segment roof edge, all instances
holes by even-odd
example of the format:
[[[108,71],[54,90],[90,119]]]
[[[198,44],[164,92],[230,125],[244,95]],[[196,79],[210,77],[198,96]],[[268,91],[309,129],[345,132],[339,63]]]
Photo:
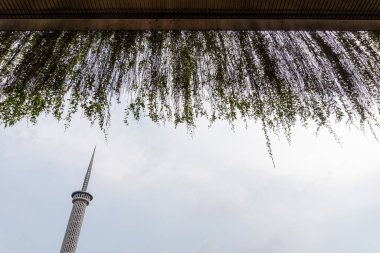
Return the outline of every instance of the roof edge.
[[[338,19],[0,19],[0,30],[13,30],[26,31],[49,30],[147,30],[367,30],[380,30],[380,20],[360,20]]]

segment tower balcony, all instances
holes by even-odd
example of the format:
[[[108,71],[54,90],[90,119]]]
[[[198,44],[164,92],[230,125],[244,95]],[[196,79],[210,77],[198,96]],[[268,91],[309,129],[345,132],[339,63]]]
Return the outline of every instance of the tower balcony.
[[[72,196],[73,199],[72,202],[73,203],[77,201],[83,201],[87,203],[85,204],[89,205],[90,201],[94,198],[93,197],[90,193],[83,191],[76,191],[74,192],[73,192],[71,196]]]

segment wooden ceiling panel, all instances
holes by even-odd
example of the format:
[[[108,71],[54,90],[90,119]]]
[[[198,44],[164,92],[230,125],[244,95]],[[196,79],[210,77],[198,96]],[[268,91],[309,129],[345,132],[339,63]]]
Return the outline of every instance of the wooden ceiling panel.
[[[191,0],[92,0],[0,0],[0,16],[3,16],[16,18],[20,16],[35,17],[39,18],[56,16],[69,18],[86,16],[87,17],[93,17],[102,16],[110,18],[118,18],[124,16],[143,14],[155,14],[159,15],[172,14],[197,16],[195,15],[232,15],[241,14],[261,17],[269,14],[283,17],[290,16],[303,17],[315,15],[321,17],[325,16],[328,17],[345,15],[357,18],[363,18],[368,17],[376,19],[379,17],[379,12],[380,0],[269,0]]]

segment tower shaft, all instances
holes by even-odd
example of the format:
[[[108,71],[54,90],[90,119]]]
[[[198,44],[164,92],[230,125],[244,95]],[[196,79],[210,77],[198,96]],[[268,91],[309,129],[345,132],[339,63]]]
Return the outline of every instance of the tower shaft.
[[[72,194],[73,200],[73,205],[72,209],[65,234],[60,253],[75,253],[77,246],[83,221],[85,213],[86,208],[89,204],[92,199],[91,194],[81,191],[77,191]]]

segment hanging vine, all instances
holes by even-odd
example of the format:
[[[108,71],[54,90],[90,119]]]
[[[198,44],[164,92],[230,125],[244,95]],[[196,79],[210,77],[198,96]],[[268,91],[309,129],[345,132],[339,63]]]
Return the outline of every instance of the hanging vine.
[[[73,31],[7,32],[0,32],[0,122],[5,126],[11,126],[25,118],[34,123],[42,113],[52,114],[56,118],[69,124],[74,113],[81,109],[84,116],[104,130],[108,127],[110,120],[110,108],[113,103],[126,102],[125,121],[147,117],[156,122],[172,122],[176,125],[185,124],[191,131],[196,125],[196,118],[205,117],[212,123],[217,120],[226,120],[232,124],[239,119],[261,121],[267,141],[268,148],[271,155],[269,133],[283,131],[290,140],[291,129],[299,119],[305,126],[311,121],[330,130],[333,123],[345,120],[349,125],[359,122],[362,127],[377,125],[376,116],[380,109],[380,32],[326,32],[236,31],[98,31],[81,32]]]

